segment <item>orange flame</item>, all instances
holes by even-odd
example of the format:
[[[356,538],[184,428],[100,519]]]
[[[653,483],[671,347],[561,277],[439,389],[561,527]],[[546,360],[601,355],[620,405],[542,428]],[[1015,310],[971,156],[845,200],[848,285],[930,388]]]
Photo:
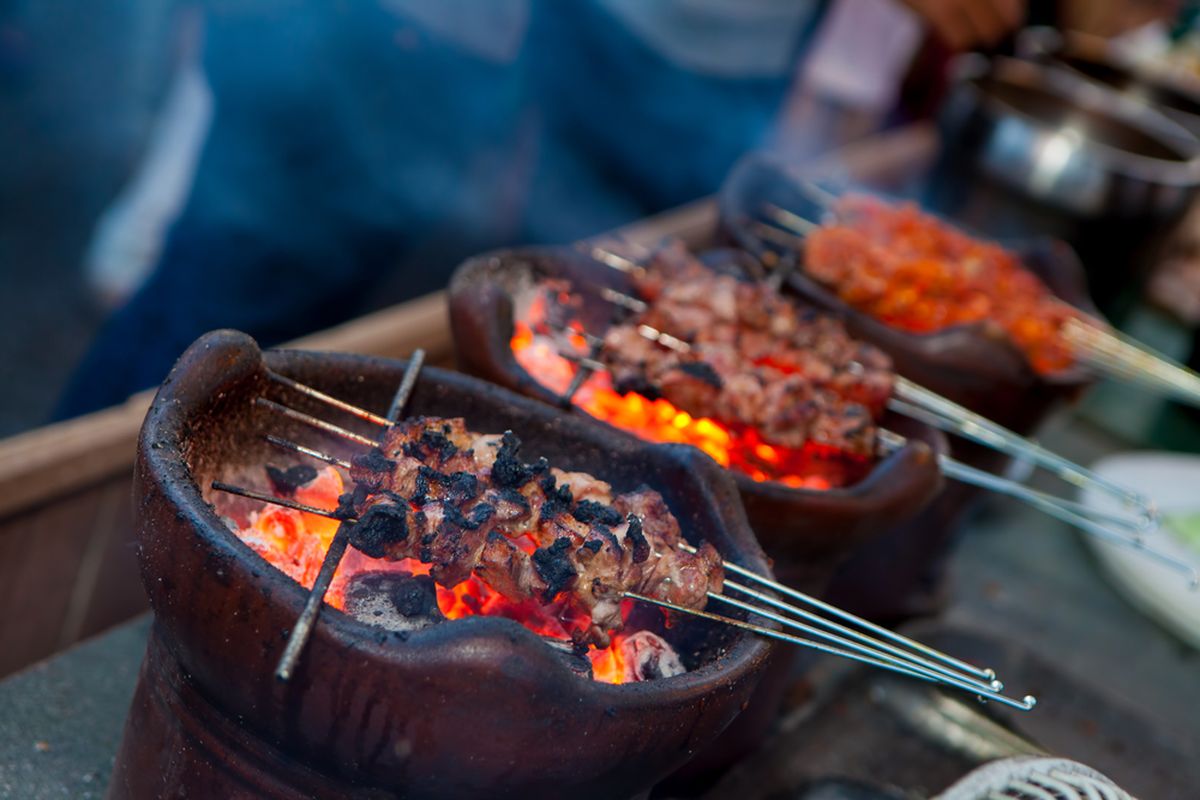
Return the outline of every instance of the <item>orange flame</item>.
[[[313,586],[338,525],[337,520],[276,506],[268,506],[250,514],[248,522],[236,534],[259,555],[307,589]],[[586,627],[589,620],[578,611],[561,604],[542,605],[532,600],[517,603],[506,598],[477,577],[473,576],[450,590],[438,584],[436,588],[439,610],[450,620],[476,615],[503,617],[514,620],[540,635],[569,640],[572,632]],[[414,575],[427,575],[430,567],[414,559],[391,561],[371,558],[352,548],[346,552],[326,595],[326,603],[344,611],[347,583],[360,573],[386,571],[404,572]],[[334,510],[345,487],[341,475],[334,467],[324,467],[312,482],[297,489],[295,499],[312,507]],[[594,680],[617,684],[625,682],[626,676],[621,644],[625,637],[615,633],[608,648],[589,650]],[[531,550],[533,542],[518,542]]]

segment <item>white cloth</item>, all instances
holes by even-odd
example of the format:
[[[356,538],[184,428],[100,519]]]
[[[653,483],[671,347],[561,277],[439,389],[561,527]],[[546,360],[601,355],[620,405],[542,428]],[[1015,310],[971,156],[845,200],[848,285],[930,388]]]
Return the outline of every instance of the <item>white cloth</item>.
[[[803,78],[806,89],[820,96],[860,111],[887,112],[893,105],[909,63],[921,42],[922,24],[914,13],[894,0],[837,0],[818,32],[812,53],[805,62]]]

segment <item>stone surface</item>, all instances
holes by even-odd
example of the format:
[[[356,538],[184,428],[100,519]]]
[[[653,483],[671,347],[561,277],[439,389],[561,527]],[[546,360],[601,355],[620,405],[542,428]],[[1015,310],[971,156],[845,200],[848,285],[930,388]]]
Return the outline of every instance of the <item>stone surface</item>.
[[[0,683],[0,798],[15,800],[85,800],[104,796],[143,654],[151,620],[145,615]]]

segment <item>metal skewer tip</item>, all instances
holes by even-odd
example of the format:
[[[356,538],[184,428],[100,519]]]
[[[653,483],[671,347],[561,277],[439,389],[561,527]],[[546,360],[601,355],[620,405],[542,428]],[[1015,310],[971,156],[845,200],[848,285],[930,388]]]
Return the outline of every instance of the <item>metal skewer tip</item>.
[[[321,568],[306,601],[304,608],[289,636],[287,643],[276,669],[276,679],[285,682],[292,676],[296,664],[311,635],[312,630],[319,616],[326,594],[348,546],[352,523],[343,521],[339,526],[323,559]]]
[[[805,647],[911,677],[964,690],[984,700],[991,700],[1019,710],[1028,711],[1034,707],[1036,700],[1030,694],[1019,700],[1005,696],[989,686],[984,686],[966,676],[958,677],[933,672],[905,660],[890,658],[876,652],[860,652],[807,639],[752,623],[708,611],[683,606],[664,600],[635,593],[626,593],[625,597],[655,605],[677,612],[721,623],[752,632],[761,636]],[[778,616],[750,606],[752,613],[769,618]],[[727,600],[724,595],[716,595]]]
[[[352,465],[347,461],[302,445],[272,434],[265,434],[264,438],[273,445],[282,449],[305,455],[332,465],[341,467],[345,469],[350,469]]]
[[[290,635],[276,670],[276,677],[281,681],[287,682],[293,673],[296,664],[307,643],[324,603],[325,596],[349,544],[350,535],[354,522],[344,519],[339,526],[323,559],[321,568],[309,594],[304,609]],[[399,419],[415,386],[425,355],[423,350],[416,350],[411,356],[399,386],[390,405],[384,424],[390,427]],[[365,440],[368,445],[376,446],[378,442],[354,435],[359,440]],[[324,423],[315,426],[327,430]],[[319,424],[323,421],[309,418]],[[292,411],[281,406],[286,411]]]
[[[269,372],[268,376],[272,381],[288,387],[300,393],[346,412],[361,419],[380,425],[388,424],[385,418],[309,386],[289,377],[273,372]]]
[[[820,228],[819,224],[781,207],[770,203],[764,203],[763,208],[765,215],[774,223],[787,229],[796,234],[806,235]]]
[[[647,310],[648,305],[643,301],[626,294],[607,287],[600,288],[600,296],[606,300],[636,313],[641,313]]]
[[[345,517],[336,511],[332,511],[301,503],[287,498],[281,498],[271,494],[234,485],[219,481],[212,481],[210,485],[213,490],[241,496],[246,498],[328,518],[344,521]]]
[[[634,260],[621,255],[599,245],[585,245],[581,247],[589,257],[598,262],[621,272],[638,276],[646,274],[646,268]]]
[[[388,426],[393,425],[397,422],[413,391],[420,371],[424,364],[426,355],[424,349],[415,349],[411,355],[400,385],[390,405],[385,422]]]

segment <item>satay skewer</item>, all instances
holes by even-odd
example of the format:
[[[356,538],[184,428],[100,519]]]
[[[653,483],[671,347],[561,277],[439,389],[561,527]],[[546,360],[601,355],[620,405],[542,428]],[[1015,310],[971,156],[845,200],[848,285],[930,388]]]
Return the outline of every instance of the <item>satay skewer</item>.
[[[1111,481],[1043,447],[964,407],[901,376],[896,375],[892,394],[887,403],[892,410],[1043,468],[1065,481],[1081,488],[1094,488],[1119,500],[1124,504],[1137,510],[1140,518],[1139,528],[1150,529],[1157,525],[1158,512],[1152,501],[1141,493]],[[649,305],[640,299],[607,287],[601,287],[598,294],[601,298],[621,308],[637,313],[644,313]],[[691,348],[688,342],[646,325],[638,325],[638,334],[678,352],[689,352]],[[602,339],[588,334],[593,350]],[[596,362],[594,354],[589,357]]]
[[[1138,552],[1184,575],[1192,588],[1200,588],[1200,576],[1191,565],[1147,544],[1144,537],[1145,530],[1144,523],[1086,507],[1080,504],[1038,491],[1019,483],[970,466],[942,454],[939,458],[939,466],[947,477],[993,491],[1021,501],[1085,532],[1112,543],[1134,548]],[[878,433],[885,453],[905,445],[906,441],[903,436],[879,427]],[[349,441],[361,444],[365,438],[335,426],[313,426],[320,430],[341,435]],[[1101,523],[1128,529],[1128,536]],[[301,421],[308,415],[288,415]],[[295,445],[288,448],[301,453]],[[282,408],[277,404],[271,404],[272,408]]]
[[[911,649],[905,650],[788,604],[732,581],[725,581],[728,588],[748,595],[771,607],[795,616],[788,617],[718,592],[708,592],[709,598],[806,634],[821,641],[803,638],[722,615],[677,605],[664,600],[626,591],[624,596],[742,628],[782,641],[805,646],[920,679],[950,686],[1023,710],[1031,709],[1036,701],[1031,697],[1015,700],[1002,694],[1003,687],[992,670],[978,668],[891,632],[889,638]],[[215,481],[212,488],[257,500],[336,519],[346,528],[356,521],[345,512],[322,510],[291,500]],[[728,565],[740,574],[769,586],[786,590],[791,596],[808,597],[735,565]],[[821,608],[836,611],[838,616],[869,630],[878,627],[814,599]],[[300,446],[274,437],[279,442],[286,442],[289,449],[301,453]],[[801,620],[812,621],[826,630],[820,629]],[[685,544],[682,549],[692,552],[696,549]]]
[[[1108,329],[1098,320],[1077,309],[1071,308],[1074,316],[1064,324],[1059,334],[1082,365],[1099,376],[1131,382],[1195,407],[1200,407],[1200,374],[1184,365],[1119,332]],[[758,220],[750,220],[750,227],[764,239],[792,254],[798,253],[803,246],[805,236],[821,225],[772,203],[764,203],[761,209],[771,224]],[[821,189],[831,200],[821,206],[830,209],[837,196]]]
[[[1048,511],[1054,505],[1054,515],[1066,522],[1091,515],[1132,530],[1136,539],[1157,526],[1157,512],[1150,500],[1143,495],[1104,478],[917,384],[898,376],[888,405],[892,410],[944,429],[1017,458],[1028,461],[1077,486],[1096,489],[1115,497],[1136,510],[1136,518],[1132,520],[1106,512],[1088,509],[1072,501],[1056,498],[979,470],[959,468],[960,463],[943,457],[944,473],[958,480],[998,491]],[[637,331],[641,336],[678,352],[687,353],[692,349],[688,342],[644,324],[638,324]],[[608,288],[600,289],[601,298],[639,314],[649,307],[644,301]],[[593,356],[583,363],[593,372],[605,366]],[[603,341],[593,334],[584,334],[587,342]]]
[[[796,615],[804,620],[831,630],[838,634],[831,640],[852,650],[864,644],[884,650],[892,655],[911,659],[911,655],[891,644],[875,641],[868,636],[808,611],[785,604],[772,597],[726,578],[724,587],[750,596],[764,604]],[[913,659],[925,669],[950,675],[945,666],[934,662],[944,660],[956,670],[974,672],[973,668],[963,662],[952,659],[946,660],[943,656],[908,639],[845,613],[838,609],[794,590],[788,590],[788,594],[824,611],[870,629],[884,638],[913,649],[918,649],[937,656],[933,662],[920,657]],[[339,459],[272,435],[268,435],[271,442],[285,449],[303,454],[329,463]],[[214,488],[235,493],[265,502],[272,502],[272,495],[223,484],[214,484]],[[782,588],[782,584],[771,581],[724,561],[727,569],[737,569],[739,573],[753,581],[763,583],[772,588]],[[975,672],[977,678],[986,679],[992,686],[995,679],[994,673],[985,670]],[[314,508],[293,501],[280,504],[312,513]],[[693,554],[698,551],[689,545],[680,545],[680,549]],[[710,594],[711,598],[720,601],[730,600],[720,595]],[[804,632],[813,633],[805,627],[800,627]],[[788,622],[793,628],[797,623]],[[826,635],[818,631],[817,636]]]
[[[824,602],[734,564],[724,561],[726,569],[764,587],[787,595],[806,604],[830,614],[852,622],[898,644],[920,650],[949,666],[974,674],[976,678],[994,681],[995,675],[991,670],[977,670],[964,662],[948,657],[894,632],[860,619]],[[330,463],[336,460],[344,464],[349,463],[319,451],[296,444],[271,434],[267,434],[268,441],[291,451],[300,453]],[[344,401],[314,390],[304,392],[310,396],[343,410]],[[820,617],[789,607],[791,611],[820,624],[827,624]],[[270,496],[262,493],[246,494],[249,490],[238,490],[241,494],[270,503]],[[694,553],[696,549],[683,543],[680,548]],[[294,500],[279,503],[291,507],[299,505]],[[395,423],[384,420],[378,424],[390,428]],[[357,434],[354,438],[343,437],[349,441],[362,444]],[[735,583],[728,582],[735,590],[744,588]],[[231,487],[224,483],[221,490],[230,491]],[[852,638],[857,634],[841,630]],[[328,427],[322,426],[319,430],[328,431]],[[366,419],[365,414],[358,414],[360,418]],[[310,506],[300,510],[311,510]]]
[[[1117,498],[1128,507],[1135,509],[1133,516],[1094,509],[1077,502],[1038,491],[1022,484],[967,465],[944,455],[939,456],[939,468],[947,477],[1011,497],[1102,540],[1131,547],[1146,556],[1184,575],[1193,589],[1200,587],[1200,575],[1191,565],[1146,544],[1144,535],[1157,527],[1157,512],[1151,501],[1143,495],[1107,480],[969,410],[898,376],[887,405],[893,410],[931,424],[1039,466],[1073,485],[1098,489]],[[604,342],[600,337],[583,331],[584,340],[592,347],[587,356],[559,352],[578,364],[570,394],[574,395],[592,373],[608,369],[597,357]],[[690,343],[645,324],[639,324],[636,329],[641,336],[681,353],[691,352]],[[645,312],[649,306],[645,301],[603,286],[599,291],[600,296],[620,308],[636,313]],[[884,453],[903,445],[905,440],[897,434],[880,428],[879,433]]]
[[[992,681],[996,678],[991,670],[977,670],[964,662],[947,657],[908,638],[882,627],[858,618],[831,605],[732,563],[724,560],[725,569],[750,581],[789,596],[805,604],[869,630],[882,638],[920,651],[959,670],[971,672],[980,678]],[[271,494],[215,482],[214,488],[265,502],[272,502],[293,509],[341,519],[336,513],[322,510],[285,498],[276,498]],[[778,606],[778,601],[727,579],[724,586],[752,596],[768,604],[783,608],[813,622],[833,628],[852,638],[861,639],[861,635],[832,623],[815,614],[791,607]],[[269,441],[285,449],[329,462],[339,459],[269,434]],[[696,548],[680,543],[679,548],[694,555]]]

